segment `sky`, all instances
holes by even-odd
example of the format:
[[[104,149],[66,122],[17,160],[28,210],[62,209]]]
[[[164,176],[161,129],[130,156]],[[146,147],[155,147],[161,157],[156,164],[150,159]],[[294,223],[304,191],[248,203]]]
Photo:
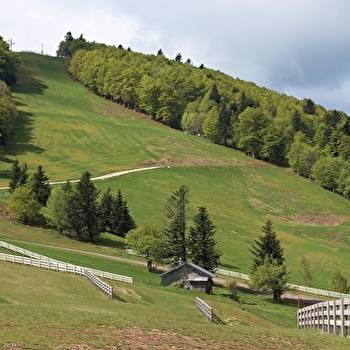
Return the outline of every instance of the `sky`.
[[[12,41],[12,51],[30,50],[55,55],[58,45],[69,30],[76,39],[81,33],[86,40],[99,42],[117,46],[130,47],[133,51],[156,54],[160,47],[167,58],[174,58],[180,52],[184,61],[189,57],[196,67],[203,63],[206,67],[219,70],[229,75],[299,98],[309,98],[328,109],[342,110],[350,116],[350,1],[346,0],[81,0],[12,0],[0,2],[0,35],[7,41]]]

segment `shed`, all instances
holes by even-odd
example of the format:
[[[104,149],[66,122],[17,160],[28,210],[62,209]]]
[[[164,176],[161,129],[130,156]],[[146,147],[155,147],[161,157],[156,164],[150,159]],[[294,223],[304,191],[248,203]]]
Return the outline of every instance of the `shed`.
[[[189,283],[189,288],[192,290],[200,290],[204,291],[210,295],[212,291],[212,287],[214,284],[212,279],[216,277],[215,274],[195,264],[186,262],[173,268],[159,275],[162,279],[162,286],[168,286],[175,282],[183,282],[185,281]]]

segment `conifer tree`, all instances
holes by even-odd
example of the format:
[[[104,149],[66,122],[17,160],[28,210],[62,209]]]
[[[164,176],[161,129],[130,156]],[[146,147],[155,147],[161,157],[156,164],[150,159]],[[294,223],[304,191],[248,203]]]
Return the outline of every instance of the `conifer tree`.
[[[123,196],[119,189],[117,196],[113,201],[111,210],[109,218],[109,223],[111,232],[119,236],[123,237],[131,230],[136,228],[136,224],[129,211],[127,203],[123,198]]]
[[[194,226],[190,227],[188,242],[189,255],[191,256],[193,263],[194,263],[210,271],[215,270],[219,263],[219,259],[221,255],[215,247],[216,243],[213,237],[215,233],[215,227],[210,219],[209,215],[207,211],[206,207],[198,207],[198,211],[193,218],[193,222]]]
[[[252,271],[254,271],[258,266],[263,265],[266,260],[270,262],[275,261],[278,265],[282,265],[284,261],[283,253],[283,249],[280,244],[280,240],[277,239],[276,234],[274,230],[273,224],[271,220],[267,220],[266,224],[262,227],[262,231],[264,235],[259,237],[259,240],[255,240],[255,245],[252,246],[251,251],[254,256],[253,261]]]
[[[13,164],[12,166],[12,170],[11,179],[9,184],[10,192],[13,192],[16,188],[25,184],[26,184],[28,178],[27,171],[27,166],[26,162],[22,167],[19,164],[18,160],[16,159]]]
[[[37,171],[33,176],[31,183],[31,187],[35,194],[37,200],[41,205],[46,206],[46,204],[51,192],[51,187],[48,182],[49,178],[46,175],[44,170],[43,170],[41,165],[39,165],[37,169]]]
[[[185,262],[187,257],[186,246],[186,216],[187,206],[189,202],[189,190],[182,184],[179,189],[172,194],[168,199],[168,204],[164,210],[165,215],[170,219],[170,223],[168,227],[164,231],[167,238],[167,246],[168,244],[167,253],[169,258],[181,258]]]
[[[82,175],[74,190],[69,202],[68,211],[68,215],[69,225],[75,233],[79,239],[86,240],[93,242],[96,236],[100,233],[99,216],[99,206],[97,200],[99,192],[92,183],[90,173],[86,170]]]

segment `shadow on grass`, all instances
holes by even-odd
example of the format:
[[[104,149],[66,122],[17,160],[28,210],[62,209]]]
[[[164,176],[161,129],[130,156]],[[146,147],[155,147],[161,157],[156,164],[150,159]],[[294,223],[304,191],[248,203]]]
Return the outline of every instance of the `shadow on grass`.
[[[95,245],[102,246],[119,249],[125,249],[126,246],[124,242],[118,241],[113,240],[108,237],[105,236],[104,237],[102,233],[97,239],[95,243]]]
[[[125,303],[127,301],[125,300],[119,296],[115,293],[113,293],[113,299],[117,300],[117,301]]]
[[[21,71],[21,75],[18,84],[16,84],[13,88],[12,86],[12,91],[16,93],[21,93],[30,95],[39,94],[43,94],[44,92],[48,87],[44,82],[38,79],[37,79],[29,74],[27,74]]]
[[[220,264],[220,266],[223,270],[224,269],[235,271],[239,269],[239,267],[235,265],[227,264]]]
[[[18,114],[18,119],[17,126],[15,130],[11,139],[11,147],[6,149],[6,154],[13,156],[21,155],[29,152],[34,153],[42,153],[46,150],[34,145],[33,142],[34,140],[32,132],[33,129],[34,117],[32,113],[25,112],[20,110]]]

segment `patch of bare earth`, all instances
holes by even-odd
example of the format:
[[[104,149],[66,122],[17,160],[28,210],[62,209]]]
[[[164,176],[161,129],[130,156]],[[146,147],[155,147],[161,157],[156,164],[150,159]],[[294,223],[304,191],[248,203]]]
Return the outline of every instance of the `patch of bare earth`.
[[[293,223],[296,224],[315,226],[335,226],[340,225],[342,221],[340,217],[333,215],[326,215],[322,216],[312,215],[307,215],[303,216],[284,216],[285,220]]]

